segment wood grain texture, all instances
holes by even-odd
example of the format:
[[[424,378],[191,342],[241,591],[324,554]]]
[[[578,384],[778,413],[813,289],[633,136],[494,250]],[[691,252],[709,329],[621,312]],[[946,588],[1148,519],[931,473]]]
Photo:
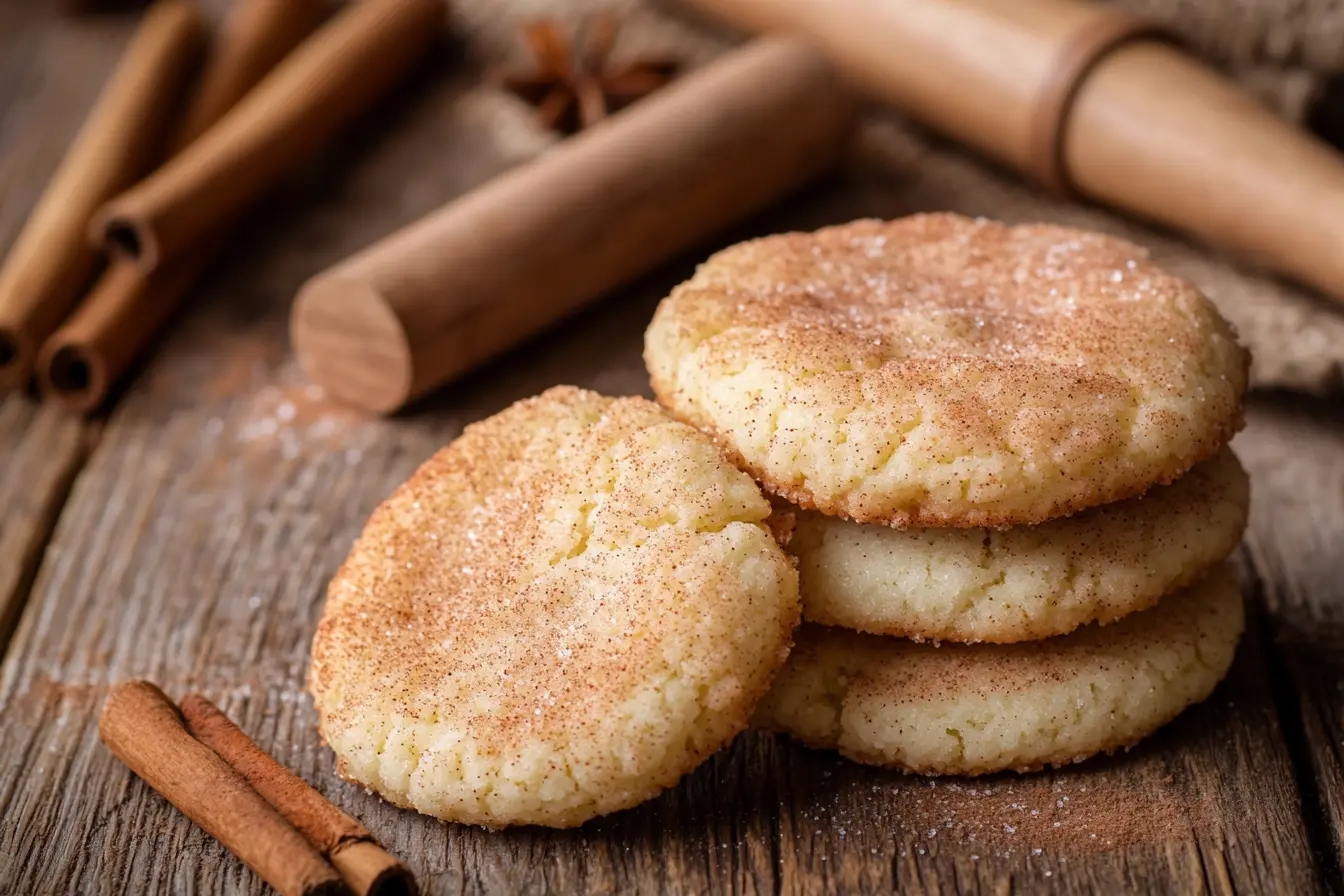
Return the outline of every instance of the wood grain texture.
[[[25,600],[59,510],[97,432],[97,427],[72,418],[51,407],[41,408],[25,396],[13,395],[0,399],[0,507],[0,651],[7,644]]]
[[[1286,734],[1298,766],[1314,848],[1334,891],[1344,890],[1340,869],[1344,861],[1344,553],[1344,411],[1336,404],[1284,394],[1258,398],[1248,427],[1235,444],[1253,478],[1252,527],[1245,541],[1242,555],[1247,576],[1272,616],[1263,633],[1272,655],[1271,674],[1284,715],[1292,721]]]
[[[1343,702],[1337,655],[1340,545],[1344,531],[1344,419],[1320,405],[1258,401],[1238,446],[1254,473],[1255,511],[1246,553],[1254,569],[1255,625],[1228,680],[1211,699],[1131,753],[1040,776],[925,780],[869,769],[768,736],[746,735],[658,800],[573,831],[520,830],[496,833],[444,824],[390,806],[335,778],[303,686],[308,646],[327,582],[369,513],[416,465],[468,423],[556,383],[569,382],[611,393],[647,393],[639,337],[659,296],[691,269],[689,256],[391,420],[372,420],[332,406],[300,376],[284,342],[287,303],[305,276],[546,145],[525,123],[528,110],[470,88],[446,57],[414,90],[258,214],[108,421],[39,559],[40,537],[23,541],[41,565],[0,676],[0,892],[265,892],[255,876],[135,778],[96,742],[96,713],[112,682],[142,675],[176,696],[200,689],[273,755],[363,822],[414,869],[428,893],[587,892],[695,893],[966,892],[1318,892],[1339,881],[1335,850],[1344,813],[1338,748]],[[901,212],[876,185],[861,181],[828,186],[732,236]],[[0,406],[0,451],[25,450],[31,472],[81,437],[27,404]],[[15,164],[3,146],[16,142],[0,86],[0,172]],[[4,466],[4,490],[37,479]]]

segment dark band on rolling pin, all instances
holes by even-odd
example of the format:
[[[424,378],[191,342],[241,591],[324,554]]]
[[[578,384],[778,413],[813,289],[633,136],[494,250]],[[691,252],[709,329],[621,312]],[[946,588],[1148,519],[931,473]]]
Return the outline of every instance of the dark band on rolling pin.
[[[1077,93],[1093,69],[1113,51],[1132,41],[1141,40],[1174,41],[1172,35],[1158,25],[1134,17],[1118,9],[1104,9],[1070,36],[1061,49],[1034,105],[1029,134],[1029,173],[1035,180],[1059,194],[1071,194],[1072,188],[1064,153],[1064,144],[1069,116]]]

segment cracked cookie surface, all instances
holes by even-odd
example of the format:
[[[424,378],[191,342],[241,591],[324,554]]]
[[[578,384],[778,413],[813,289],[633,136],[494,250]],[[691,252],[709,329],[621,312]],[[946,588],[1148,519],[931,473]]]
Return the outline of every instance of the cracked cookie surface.
[[[1113,237],[1049,225],[1006,225],[949,214],[924,214],[889,222],[867,220],[807,233],[784,234],[742,243],[714,255],[662,302],[646,334],[645,356],[654,392],[674,414],[713,434],[767,489],[795,504],[857,521],[902,526],[999,526],[1032,524],[1139,494],[1214,455],[1239,427],[1249,358],[1213,305],[1191,285],[1160,270],[1141,247]]]
[[[1246,526],[1250,492],[1247,474],[1227,447],[1218,456],[1199,465],[1173,484],[1156,487],[1141,497],[1102,506],[1036,526],[1005,529],[906,529],[859,523],[798,510],[786,550],[798,558],[804,618],[812,622],[919,640],[1010,643],[1061,635],[1090,622],[1108,623],[1155,605],[1161,597],[1192,582],[1234,550]]]
[[[835,749],[855,761],[924,773],[971,775],[1065,764],[1136,743],[1212,692],[1230,667],[1244,624],[1242,600],[1231,568],[1225,563],[1200,582],[1108,627],[1089,626],[1046,641],[1011,645],[922,644],[811,624],[800,627],[794,652],[756,712],[757,726],[788,733],[812,747]]]
[[[641,398],[613,399],[562,386],[467,428],[459,439],[430,459],[374,513],[333,583],[313,644],[310,680],[323,736],[336,754],[340,773],[395,802],[444,819],[490,826],[533,824],[566,827],[644,801],[666,788],[746,727],[752,709],[786,656],[799,614],[796,573],[764,525],[770,505],[747,475],[734,468],[708,439]]]

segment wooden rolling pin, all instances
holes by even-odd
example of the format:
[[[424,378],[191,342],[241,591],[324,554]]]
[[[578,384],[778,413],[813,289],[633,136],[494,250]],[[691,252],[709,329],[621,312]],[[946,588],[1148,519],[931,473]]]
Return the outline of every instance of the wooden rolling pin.
[[[291,320],[292,343],[305,370],[335,397],[371,411],[390,412],[783,195],[834,164],[854,119],[851,92],[815,50],[793,39],[768,39],[749,44],[506,174],[308,281],[297,296]]]
[[[1344,302],[1344,164],[1334,150],[1278,118],[1218,74],[1161,39],[1151,29],[1112,8],[1065,0],[684,0],[691,5],[744,29],[804,34],[860,86],[925,123],[1047,184],[1122,208],[1250,256]]]

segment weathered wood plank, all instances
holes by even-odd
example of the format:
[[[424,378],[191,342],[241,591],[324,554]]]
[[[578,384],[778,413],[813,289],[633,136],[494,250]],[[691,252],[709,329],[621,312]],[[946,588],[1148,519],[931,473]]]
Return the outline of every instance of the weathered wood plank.
[[[51,4],[6,4],[0,8],[0,258],[8,250],[100,88],[129,33],[129,20],[120,16],[73,23],[58,21]],[[51,408],[40,408],[27,396],[0,397],[0,652],[8,642],[56,516],[96,430]]]
[[[1246,431],[1237,442],[1238,451],[1253,474],[1252,528],[1242,552],[1249,575],[1273,614],[1273,626],[1268,633],[1281,704],[1287,716],[1297,715],[1288,732],[1304,774],[1308,819],[1317,835],[1314,845],[1336,891],[1344,888],[1339,869],[1344,863],[1344,560],[1344,411],[1336,404],[1277,394],[1257,400]]]
[[[26,598],[45,545],[73,479],[82,464],[96,429],[51,408],[41,408],[23,395],[0,400],[0,536],[0,654],[4,651]]]
[[[284,309],[304,276],[543,145],[512,106],[462,87],[440,72],[352,144],[260,214],[111,419],[61,515],[0,678],[0,892],[261,892],[255,877],[121,767],[97,744],[95,716],[110,683],[133,676],[152,677],[174,695],[198,688],[214,699],[266,748],[364,821],[415,868],[428,892],[667,892],[1004,891],[1313,892],[1330,880],[1318,870],[1272,691],[1262,630],[1248,639],[1229,681],[1206,703],[1130,754],[1053,774],[930,781],[871,770],[770,737],[749,734],[657,801],[570,832],[523,830],[495,833],[447,825],[395,808],[335,779],[302,686],[308,647],[326,584],[370,510],[426,456],[471,421],[560,381],[614,393],[645,392],[639,336],[659,295],[690,268],[685,260],[392,420],[369,420],[330,406],[300,376],[285,351]],[[864,183],[825,189],[747,232],[900,212]],[[1303,583],[1316,596],[1332,568],[1326,551],[1344,532],[1338,517],[1321,517],[1320,579]],[[1258,509],[1251,554],[1261,542],[1295,553]],[[1296,487],[1257,471],[1258,508]],[[483,120],[517,116],[507,144],[496,143]],[[1342,455],[1323,449],[1318,464],[1339,463]]]

